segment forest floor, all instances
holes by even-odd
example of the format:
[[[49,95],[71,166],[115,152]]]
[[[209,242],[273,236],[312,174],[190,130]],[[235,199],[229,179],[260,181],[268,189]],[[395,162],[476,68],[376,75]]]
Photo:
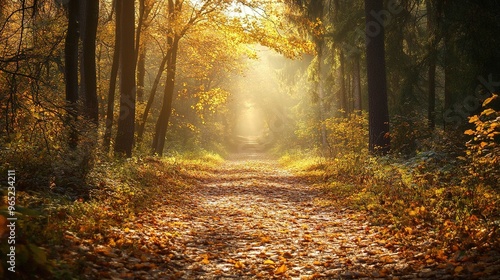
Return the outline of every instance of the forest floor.
[[[128,218],[120,227],[112,228],[102,242],[68,236],[67,257],[78,258],[85,278],[93,279],[363,279],[383,278],[388,279],[495,279],[500,273],[500,256],[494,252],[467,257],[457,254],[451,257],[435,255],[430,259],[428,252],[433,250],[434,235],[421,231],[413,237],[410,245],[401,242],[390,233],[390,225],[372,226],[366,217],[366,212],[341,207],[331,200],[326,198],[322,190],[315,187],[308,180],[282,168],[277,161],[264,156],[247,154],[233,157],[210,171],[198,173],[195,184],[178,199],[172,199],[159,193],[154,203],[145,211]]]

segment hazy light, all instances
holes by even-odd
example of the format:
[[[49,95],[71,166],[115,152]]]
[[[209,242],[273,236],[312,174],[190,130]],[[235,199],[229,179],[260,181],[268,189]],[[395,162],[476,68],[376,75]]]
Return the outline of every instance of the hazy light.
[[[265,129],[265,123],[263,114],[262,109],[256,108],[255,103],[249,101],[245,101],[239,113],[236,124],[236,134],[239,136],[251,138],[258,137],[264,133]]]

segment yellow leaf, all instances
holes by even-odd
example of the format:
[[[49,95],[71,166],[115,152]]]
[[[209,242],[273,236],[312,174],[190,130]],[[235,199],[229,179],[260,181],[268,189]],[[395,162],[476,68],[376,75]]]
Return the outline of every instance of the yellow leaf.
[[[463,266],[457,266],[456,268],[455,266],[454,272],[458,274],[459,273],[463,271],[464,270]]]
[[[405,229],[404,229],[407,234],[411,235],[413,231],[414,230],[410,227],[405,227]]]
[[[477,121],[479,121],[479,119],[477,115],[473,115],[475,116],[471,116],[469,119],[469,123],[473,123]]]
[[[323,264],[319,261],[314,261],[313,264],[317,266],[319,266]]]
[[[262,237],[261,236],[261,241],[262,243],[266,243],[270,241],[270,237],[266,236]]]
[[[200,255],[204,258],[202,259],[201,263],[205,264],[209,264],[210,263],[208,257],[209,259],[209,255],[207,254],[204,254]]]
[[[267,265],[274,265],[275,263],[275,262],[269,259],[268,259],[264,261],[264,264]]]
[[[493,95],[485,100],[482,105],[483,107],[485,106],[498,97],[498,95],[497,94],[493,94]]]
[[[481,115],[485,115],[487,116],[495,113],[496,111],[490,108],[489,108],[485,110],[481,113]]]
[[[237,269],[241,269],[245,267],[245,266],[242,262],[238,261],[234,264],[234,267]]]
[[[470,129],[469,129],[465,131],[464,134],[469,135],[474,135],[474,131]]]
[[[276,269],[274,273],[277,274],[282,274],[286,272],[287,271],[287,267],[284,263],[283,265]]]
[[[486,142],[481,142],[480,145],[481,148],[483,148],[487,146],[489,144]]]

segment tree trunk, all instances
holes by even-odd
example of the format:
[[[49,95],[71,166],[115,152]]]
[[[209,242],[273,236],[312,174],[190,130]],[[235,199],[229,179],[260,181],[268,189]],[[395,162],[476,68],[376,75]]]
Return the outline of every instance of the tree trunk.
[[[145,44],[141,45],[140,47],[138,60],[137,71],[137,99],[139,103],[143,103],[144,101],[144,96],[145,74],[146,74],[145,67],[146,53],[147,49]]]
[[[97,91],[96,62],[96,36],[98,23],[99,5],[99,0],[86,0],[85,11],[81,12],[85,19],[85,26],[82,40],[83,52],[83,71],[84,73],[82,83],[85,85],[84,88],[86,114],[87,118],[97,125],[99,117]]]
[[[384,29],[383,25],[379,24],[373,15],[379,15],[383,8],[383,0],[365,0],[366,34],[371,38],[366,42],[367,68],[369,104],[369,151],[376,154],[386,154],[390,149],[389,124],[389,120],[387,94],[387,86],[385,62]]]
[[[430,0],[426,0],[427,20],[427,28],[431,38],[431,40],[428,51],[429,52],[428,79],[428,127],[433,131],[435,127],[435,114],[436,92],[436,58],[436,50],[435,50],[437,43],[435,28],[435,18],[433,9]]]
[[[148,117],[150,111],[156,95],[157,89],[161,79],[161,77],[164,71],[168,60],[170,56],[171,49],[170,47],[163,59],[161,63],[154,81],[153,84],[143,115],[138,127],[138,132],[137,141],[138,143],[142,142],[145,129],[145,127]]]
[[[135,106],[136,101],[135,76],[136,63],[135,56],[134,34],[135,26],[135,20],[134,1],[124,0],[119,0],[121,3],[121,26],[120,30],[121,34],[120,49],[120,70],[120,115],[118,121],[117,133],[114,150],[118,154],[124,154],[128,157],[131,157],[134,140]]]
[[[345,64],[343,52],[342,50],[339,50],[339,78],[340,82],[339,99],[340,104],[339,109],[340,116],[345,116],[348,111],[347,100],[347,93],[345,79]]]
[[[162,156],[165,144],[165,139],[168,126],[169,119],[171,114],[175,83],[176,67],[176,63],[178,47],[179,39],[181,39],[178,36],[174,37],[170,57],[168,61],[167,70],[167,75],[165,88],[162,108],[156,124],[152,147],[153,153]]]
[[[109,86],[106,115],[105,130],[103,141],[103,145],[106,152],[109,152],[111,138],[114,115],[115,94],[116,90],[116,84],[118,73],[120,59],[121,27],[121,1],[114,0],[115,16],[115,34],[113,58]]]
[[[323,58],[322,60],[323,52],[323,40],[317,40],[318,49],[317,53],[318,59],[318,67],[317,65],[318,77],[317,85],[319,104],[319,112],[320,132],[321,142],[323,151],[327,151],[328,145],[326,127],[325,122],[324,124],[326,114],[325,109],[325,103],[324,86],[323,88],[324,80],[324,76],[323,74],[324,68],[322,64]]]
[[[354,110],[362,110],[362,106],[361,85],[360,64],[360,57],[361,56],[357,55],[354,57],[353,82],[354,107]]]
[[[68,27],[65,40],[65,84],[67,108],[69,116],[69,120],[70,132],[68,143],[71,148],[76,148],[78,140],[78,133],[74,127],[74,123],[77,118],[77,103],[79,94],[78,93],[78,44],[79,40],[78,25],[78,17],[79,5],[78,0],[70,0],[67,7],[68,11]]]

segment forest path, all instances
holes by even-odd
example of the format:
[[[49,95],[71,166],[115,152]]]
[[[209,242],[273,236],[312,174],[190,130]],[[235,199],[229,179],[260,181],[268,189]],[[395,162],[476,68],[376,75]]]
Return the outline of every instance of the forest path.
[[[322,192],[280,167],[277,161],[257,155],[251,157],[234,157],[210,172],[200,174],[198,186],[192,188],[180,204],[164,202],[159,194],[158,205],[152,206],[150,212],[139,214],[127,229],[116,229],[116,235],[122,235],[126,231],[126,239],[132,240],[136,246],[128,250],[114,249],[98,253],[96,262],[88,272],[101,278],[122,279],[344,279],[361,278],[412,279],[416,278],[443,279],[453,278],[453,267],[415,268],[415,256],[422,253],[410,251],[403,246],[392,242],[385,232],[386,228],[369,225],[361,212],[326,205],[322,199]],[[428,240],[417,240],[416,242],[428,242]]]

